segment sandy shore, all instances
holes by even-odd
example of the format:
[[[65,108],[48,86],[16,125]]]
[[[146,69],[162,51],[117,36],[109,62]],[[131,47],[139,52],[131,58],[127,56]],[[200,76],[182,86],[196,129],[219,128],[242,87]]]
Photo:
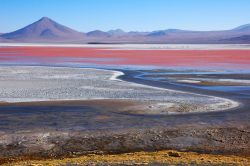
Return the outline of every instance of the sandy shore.
[[[141,101],[144,104],[137,106],[123,108],[123,112],[134,110],[141,110],[143,114],[170,114],[177,113],[198,112],[219,111],[236,107],[240,104],[231,100],[222,98],[197,94],[159,88],[124,81],[117,79],[124,73],[116,71],[84,68],[82,68],[31,67],[1,67],[0,72],[1,76],[0,81],[0,102],[19,102],[42,101],[74,100],[85,100],[108,99],[122,99]]]

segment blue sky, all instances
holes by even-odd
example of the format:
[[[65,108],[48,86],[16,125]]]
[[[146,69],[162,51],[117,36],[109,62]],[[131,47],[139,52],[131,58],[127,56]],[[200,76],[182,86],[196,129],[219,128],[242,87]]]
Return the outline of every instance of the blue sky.
[[[198,30],[214,30],[229,29],[239,25],[250,23],[250,0],[0,0],[0,32],[7,32],[15,30],[33,22],[44,16],[50,17],[60,23],[77,30],[85,32],[96,29],[107,30],[119,28],[129,31],[147,31],[172,28]]]

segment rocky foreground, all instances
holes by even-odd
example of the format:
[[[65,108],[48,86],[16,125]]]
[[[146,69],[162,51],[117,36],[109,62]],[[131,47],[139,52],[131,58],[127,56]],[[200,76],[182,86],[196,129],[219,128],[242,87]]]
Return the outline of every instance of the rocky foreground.
[[[87,132],[55,132],[24,133],[2,136],[1,140],[0,154],[2,163],[26,160],[23,164],[34,163],[49,163],[53,164],[60,163],[96,163],[100,162],[121,163],[152,163],[156,162],[163,163],[185,163],[193,161],[195,163],[205,163],[209,164],[209,162],[218,163],[244,163],[249,163],[250,147],[249,139],[250,141],[250,129],[224,128],[217,128],[195,129],[185,128],[172,129],[152,128],[150,129],[135,129],[128,131],[121,131],[117,132],[113,131]],[[219,154],[225,156],[208,155],[207,159],[204,155],[192,154],[187,158],[187,154],[160,153],[161,155],[157,155],[158,153],[131,154],[117,155],[117,158],[111,155],[100,155],[103,154],[117,154],[135,151],[156,151],[162,149],[177,149],[181,151],[195,151],[201,153]],[[42,161],[49,158],[65,158],[64,160]],[[76,159],[66,159],[65,157],[77,157],[79,156],[84,156]],[[30,161],[36,159],[43,160],[41,161]],[[213,160],[209,160],[209,156],[212,156]],[[97,154],[95,155],[88,155],[90,154]]]

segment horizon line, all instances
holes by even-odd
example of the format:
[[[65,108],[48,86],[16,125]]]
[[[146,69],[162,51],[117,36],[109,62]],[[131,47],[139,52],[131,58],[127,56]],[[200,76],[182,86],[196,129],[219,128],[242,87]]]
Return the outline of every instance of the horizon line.
[[[174,28],[166,28],[151,30],[146,31],[136,30],[124,30],[124,29],[119,27],[115,28],[112,28],[108,30],[99,29],[95,29],[88,31],[83,31],[73,28],[69,25],[65,25],[64,23],[58,22],[54,19],[51,18],[47,16],[42,16],[44,17],[41,17],[35,21],[33,21],[33,22],[23,26],[22,27],[15,30],[10,31],[6,32],[0,32],[0,33],[5,34],[13,32],[28,26],[43,19],[48,19],[62,25],[67,27],[73,30],[77,31],[81,33],[86,33],[94,31],[98,31],[106,32],[114,30],[121,30],[127,33],[136,32],[146,33],[149,32],[154,32],[168,30],[174,30],[191,31],[209,32],[212,31],[227,31],[235,29],[242,26],[249,25],[250,25],[250,23],[247,23],[236,26],[229,29],[223,29],[205,30],[190,29]]]

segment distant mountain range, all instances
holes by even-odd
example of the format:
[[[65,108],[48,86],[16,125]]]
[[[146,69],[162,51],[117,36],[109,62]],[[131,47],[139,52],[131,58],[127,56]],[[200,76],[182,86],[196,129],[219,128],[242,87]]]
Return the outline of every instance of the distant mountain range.
[[[146,43],[187,44],[217,44],[230,43],[245,44],[250,43],[250,24],[243,25],[230,30],[212,31],[195,31],[189,30],[171,29],[161,30],[149,32],[126,32],[120,29],[112,30],[106,32],[99,30],[95,30],[87,33],[79,32],[58,23],[46,17],[44,17],[39,20],[25,27],[20,29],[13,32],[8,33],[0,34],[0,42],[28,42],[37,43],[41,42],[48,43]]]

